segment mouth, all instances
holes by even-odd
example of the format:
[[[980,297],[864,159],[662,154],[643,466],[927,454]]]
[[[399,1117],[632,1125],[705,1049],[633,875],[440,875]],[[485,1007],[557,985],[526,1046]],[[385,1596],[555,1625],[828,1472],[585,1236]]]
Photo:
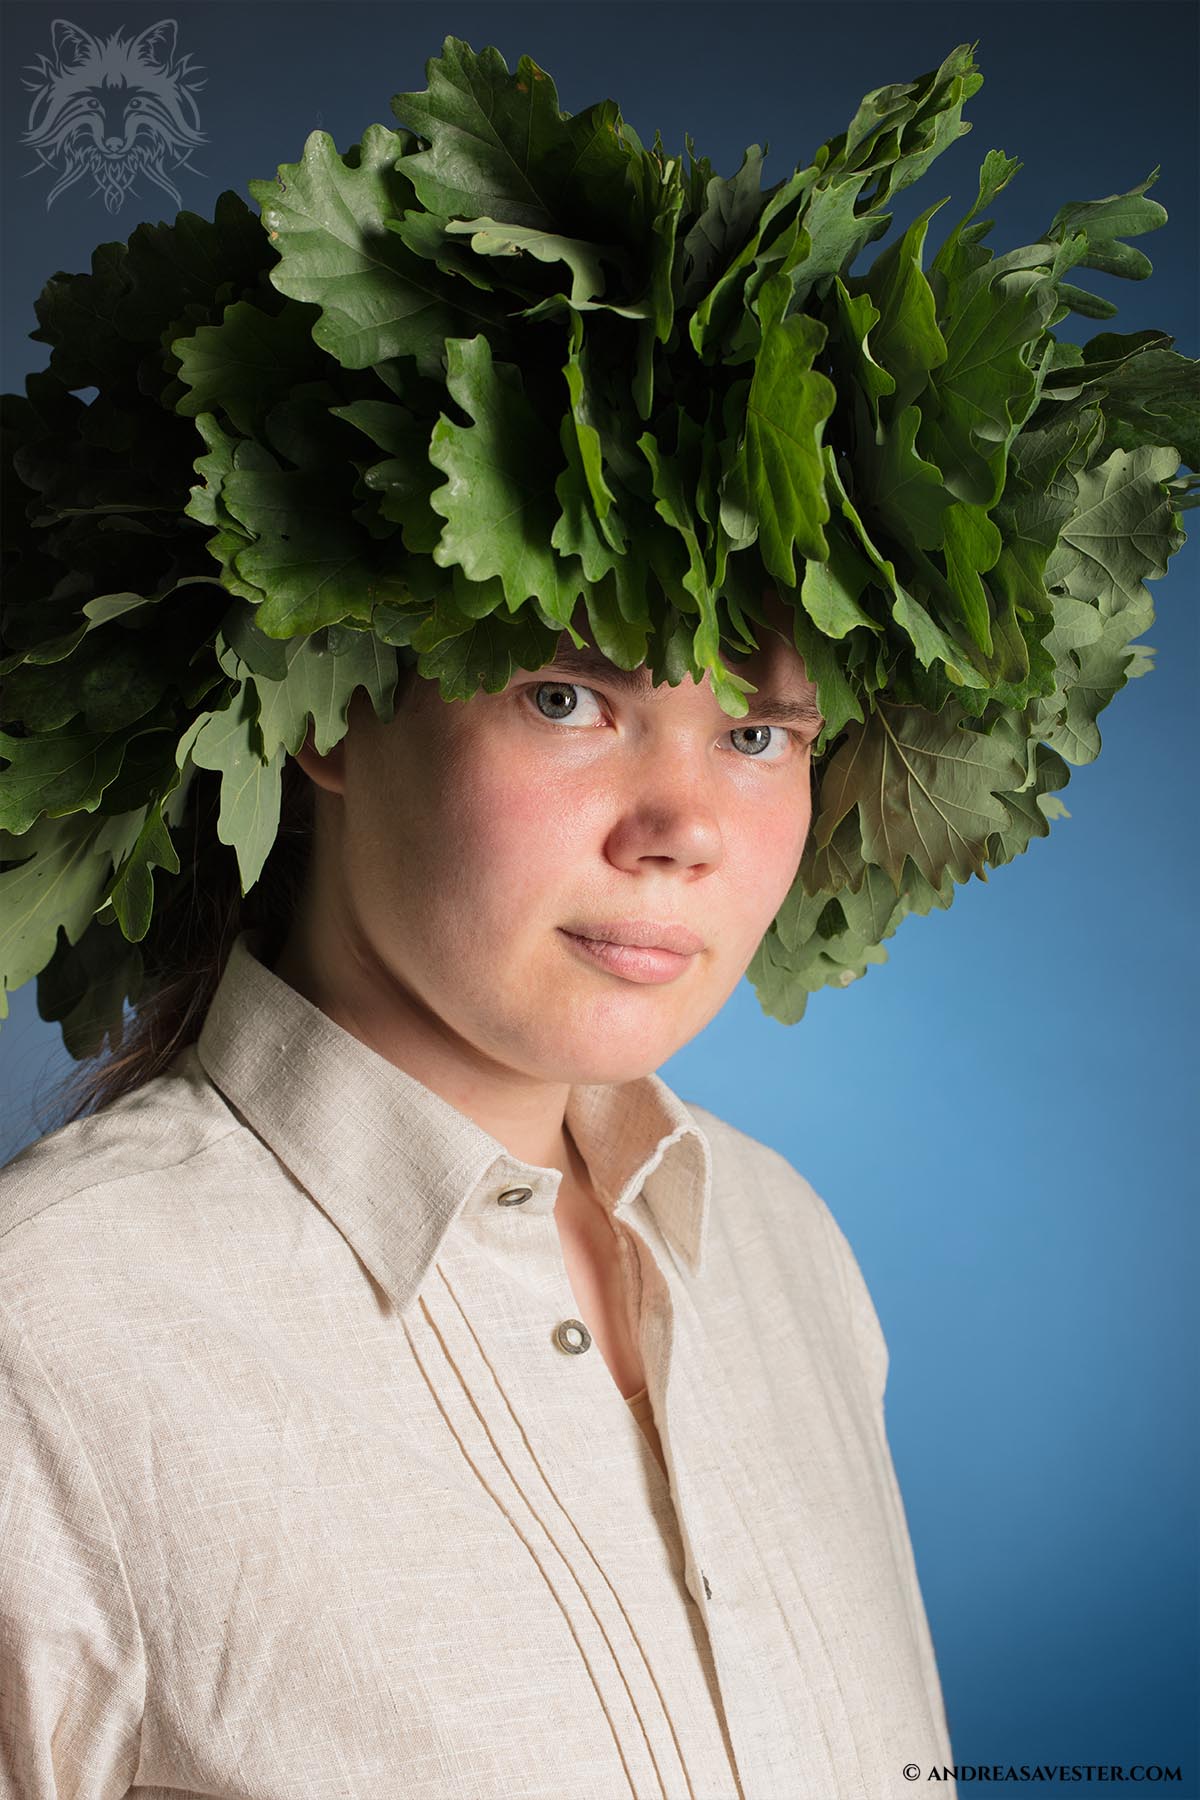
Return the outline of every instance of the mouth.
[[[643,948],[662,949],[684,955],[698,953],[706,947],[703,939],[685,925],[630,918],[602,920],[563,928],[576,936],[617,945]]]
[[[697,951],[682,952],[655,945],[635,945],[594,938],[559,927],[560,934],[575,953],[592,964],[625,979],[640,983],[656,984],[674,980],[695,960]]]

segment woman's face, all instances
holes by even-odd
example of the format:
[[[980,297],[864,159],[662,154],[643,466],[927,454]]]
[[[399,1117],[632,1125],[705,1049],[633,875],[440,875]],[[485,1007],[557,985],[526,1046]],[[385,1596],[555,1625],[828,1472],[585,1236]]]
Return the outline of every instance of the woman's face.
[[[594,676],[552,662],[536,672],[518,671],[502,692],[445,703],[434,681],[416,680],[390,723],[380,723],[365,692],[355,694],[346,738],[324,759],[306,745],[299,758],[320,788],[312,905],[324,981],[333,981],[364,1034],[378,1041],[389,1015],[462,1048],[470,1060],[558,1083],[621,1082],[655,1070],[713,1019],[739,980],[794,879],[810,823],[810,747],[819,727],[815,691],[790,640],[759,630],[760,650],[736,668],[759,689],[742,721],[722,713],[709,681],[653,688],[645,667],[624,678],[601,660]],[[650,982],[606,963],[568,937],[614,920],[687,927],[703,947],[671,964],[670,978]],[[761,701],[793,702],[802,713],[786,724],[756,722]]]

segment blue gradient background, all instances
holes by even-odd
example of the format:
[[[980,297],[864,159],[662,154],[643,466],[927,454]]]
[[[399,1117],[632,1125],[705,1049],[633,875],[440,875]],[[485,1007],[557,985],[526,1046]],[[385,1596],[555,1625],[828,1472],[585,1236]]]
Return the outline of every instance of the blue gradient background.
[[[1196,543],[1190,541],[1154,585],[1156,671],[1127,685],[1103,714],[1100,762],[1075,771],[1062,797],[1072,812],[1015,863],[959,890],[952,910],[902,924],[885,963],[848,989],[821,992],[796,1028],[766,1019],[746,981],[709,1029],[662,1068],[672,1086],[783,1151],[823,1194],[856,1249],[891,1347],[888,1424],[936,1646],[957,1764],[1181,1764],[1175,1800],[1197,1800],[1195,1011]],[[210,217],[218,193],[298,158],[308,131],[322,126],[343,150],[372,120],[392,125],[390,94],[419,88],[447,33],[499,48],[511,70],[526,52],[550,72],[567,111],[612,96],[647,144],[659,126],[669,153],[682,153],[685,131],[727,176],[750,143],[770,143],[764,179],[773,184],[849,122],[864,92],[935,68],[953,45],[973,41],[985,83],[964,110],[973,127],[895,202],[893,229],[855,265],[861,269],[936,197],[952,197],[931,225],[925,261],[976,196],[978,165],[994,146],[1025,165],[991,209],[994,253],[1036,240],[1061,203],[1125,191],[1163,165],[1152,195],[1168,209],[1168,226],[1137,241],[1155,266],[1143,285],[1080,272],[1081,283],[1118,302],[1112,326],[1071,315],[1056,328],[1063,339],[1160,326],[1196,357],[1197,8],[1189,4],[595,5],[337,5],[178,5],[179,44],[207,74],[199,114],[211,141],[176,178],[186,207]],[[28,102],[19,84],[63,8],[30,3],[4,10],[4,390],[16,389],[48,352],[30,341],[33,297],[53,271],[86,269],[92,246],[176,211],[149,183],[114,218],[82,180],[46,211],[50,178],[18,144]],[[27,984],[0,1032],[0,1156],[7,1158],[39,1131],[35,1107],[69,1065]],[[162,18],[159,6],[73,4],[67,16],[101,34]]]

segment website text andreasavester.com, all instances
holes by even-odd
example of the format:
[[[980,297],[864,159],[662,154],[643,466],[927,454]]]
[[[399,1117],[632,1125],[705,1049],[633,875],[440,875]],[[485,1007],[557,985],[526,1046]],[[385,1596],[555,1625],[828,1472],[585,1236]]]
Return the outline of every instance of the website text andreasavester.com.
[[[905,1764],[901,1771],[906,1781],[917,1782],[1003,1782],[1073,1783],[1087,1781],[1116,1782],[1120,1781],[1178,1783],[1182,1780],[1181,1767],[1156,1764],[1112,1765],[1011,1765],[1007,1764],[934,1766],[925,1767],[911,1762]]]

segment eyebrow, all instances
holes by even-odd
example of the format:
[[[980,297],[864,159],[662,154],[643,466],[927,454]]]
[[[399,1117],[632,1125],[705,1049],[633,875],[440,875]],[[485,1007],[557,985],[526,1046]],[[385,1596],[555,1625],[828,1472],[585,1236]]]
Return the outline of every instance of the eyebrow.
[[[644,695],[652,691],[654,685],[651,672],[645,664],[629,671],[611,662],[592,648],[576,648],[569,644],[557,652],[544,667],[565,674],[596,680],[611,688],[633,695]],[[815,699],[801,696],[794,698],[763,698],[748,694],[749,720],[754,723],[822,727],[825,721]]]

